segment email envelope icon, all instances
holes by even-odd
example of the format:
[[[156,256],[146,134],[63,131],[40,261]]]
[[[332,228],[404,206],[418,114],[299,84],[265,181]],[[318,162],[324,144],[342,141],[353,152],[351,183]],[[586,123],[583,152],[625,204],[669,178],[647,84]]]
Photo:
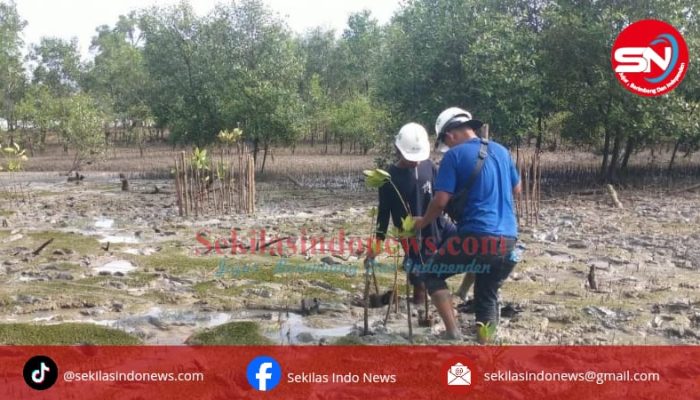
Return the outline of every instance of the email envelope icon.
[[[453,386],[467,386],[471,385],[471,372],[469,368],[461,363],[458,363],[450,367],[447,374],[447,381],[448,385]]]

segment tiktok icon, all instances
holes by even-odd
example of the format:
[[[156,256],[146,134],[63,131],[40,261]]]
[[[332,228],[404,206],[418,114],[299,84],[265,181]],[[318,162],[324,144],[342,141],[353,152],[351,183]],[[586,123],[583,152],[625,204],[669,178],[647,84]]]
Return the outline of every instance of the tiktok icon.
[[[28,360],[23,369],[23,377],[28,386],[36,390],[44,390],[53,386],[57,379],[58,375],[58,368],[55,362],[47,356],[39,355],[40,356],[35,356]]]

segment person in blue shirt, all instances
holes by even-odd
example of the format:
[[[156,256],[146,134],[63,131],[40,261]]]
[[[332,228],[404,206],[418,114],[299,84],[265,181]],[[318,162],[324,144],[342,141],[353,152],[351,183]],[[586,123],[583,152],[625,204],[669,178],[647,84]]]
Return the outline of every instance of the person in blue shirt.
[[[439,149],[445,153],[434,185],[434,196],[423,217],[416,218],[415,228],[419,230],[428,225],[441,214],[452,198],[466,188],[468,192],[461,215],[457,221],[458,233],[444,242],[429,262],[428,272],[423,275],[426,287],[445,325],[447,339],[461,340],[462,336],[455,319],[451,297],[445,279],[460,272],[466,272],[476,265],[480,266],[479,271],[475,270],[474,299],[477,325],[497,326],[499,314],[498,303],[498,290],[518,262],[514,252],[518,231],[517,222],[514,210],[514,197],[520,193],[521,188],[519,175],[507,149],[495,142],[482,141],[476,133],[484,123],[472,118],[470,112],[454,107],[442,112],[436,122],[437,144]],[[490,339],[479,329],[476,335],[481,343]],[[486,149],[480,168],[476,168],[482,149]]]

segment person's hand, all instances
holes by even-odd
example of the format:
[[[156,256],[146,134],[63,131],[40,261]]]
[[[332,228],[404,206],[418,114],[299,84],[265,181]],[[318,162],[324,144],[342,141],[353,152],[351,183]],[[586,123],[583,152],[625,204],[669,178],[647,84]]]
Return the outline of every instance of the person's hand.
[[[414,224],[414,228],[416,232],[420,232],[424,227],[423,222],[423,217],[421,216],[414,216],[413,218]]]

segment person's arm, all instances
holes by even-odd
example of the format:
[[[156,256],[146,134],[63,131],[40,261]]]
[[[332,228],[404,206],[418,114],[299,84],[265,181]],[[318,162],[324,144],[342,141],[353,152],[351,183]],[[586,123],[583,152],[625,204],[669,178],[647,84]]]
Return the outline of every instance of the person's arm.
[[[456,175],[456,166],[457,162],[453,153],[447,153],[441,162],[434,185],[434,195],[424,216],[416,219],[415,224],[416,231],[419,231],[433,222],[436,218],[440,216],[456,189],[457,180]]]
[[[390,193],[387,189],[386,191],[388,185],[384,185],[379,190],[379,200],[376,224],[376,232],[375,230],[376,239],[384,242],[389,222],[391,216],[389,203],[391,202],[389,197]],[[373,259],[376,255],[373,249],[369,247],[367,255],[368,259]]]
[[[429,225],[440,216],[453,194],[447,192],[439,191],[435,193],[435,194],[429,205],[425,215],[421,217],[415,217],[415,230],[419,231]]]
[[[520,178],[520,174],[514,164],[512,158],[510,160],[510,168],[511,182],[513,189],[513,198],[519,198],[522,191],[522,187]]]
[[[522,192],[522,187],[521,183],[519,183],[514,187],[513,188],[513,194],[514,198],[518,198],[519,199]]]

